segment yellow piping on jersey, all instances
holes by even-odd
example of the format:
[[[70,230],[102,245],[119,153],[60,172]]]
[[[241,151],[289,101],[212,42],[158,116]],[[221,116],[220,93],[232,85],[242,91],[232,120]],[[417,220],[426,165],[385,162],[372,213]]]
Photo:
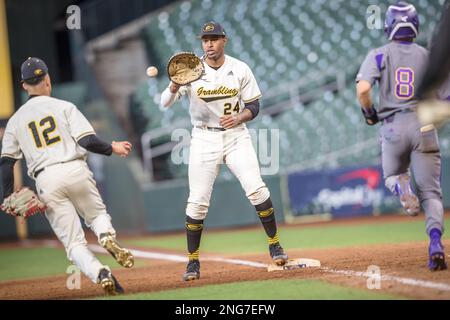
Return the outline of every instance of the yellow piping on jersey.
[[[90,131],[83,133],[76,138],[75,141],[77,142],[84,137],[90,135],[95,134],[95,132],[93,131]]]
[[[21,157],[17,158],[17,156],[9,153],[3,153],[2,152],[1,157],[7,157],[12,158],[17,160],[22,158]]]
[[[249,103],[254,101],[260,98],[262,95],[261,94],[251,99],[245,100],[244,99],[244,103]]]

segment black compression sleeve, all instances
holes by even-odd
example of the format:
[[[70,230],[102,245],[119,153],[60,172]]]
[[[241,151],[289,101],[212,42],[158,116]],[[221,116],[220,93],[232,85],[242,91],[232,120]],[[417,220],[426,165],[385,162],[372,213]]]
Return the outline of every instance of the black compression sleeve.
[[[105,155],[109,155],[108,156],[112,154],[112,146],[109,144],[103,141],[94,134],[90,135],[88,135],[78,140],[78,144],[87,150],[91,152]]]
[[[260,99],[258,99],[248,103],[245,103],[245,108],[243,109],[247,109],[251,111],[253,117],[251,118],[253,119],[258,115],[260,107],[259,100]]]
[[[1,170],[2,176],[3,198],[3,199],[6,198],[13,193],[14,185],[14,165],[17,160],[12,158],[6,157],[2,157],[0,161]]]
[[[418,97],[424,99],[429,92],[429,91],[439,87],[448,77],[450,70],[450,1],[448,0],[444,6],[445,10],[442,15],[441,21],[435,34],[431,46],[429,63],[421,84],[418,90]]]

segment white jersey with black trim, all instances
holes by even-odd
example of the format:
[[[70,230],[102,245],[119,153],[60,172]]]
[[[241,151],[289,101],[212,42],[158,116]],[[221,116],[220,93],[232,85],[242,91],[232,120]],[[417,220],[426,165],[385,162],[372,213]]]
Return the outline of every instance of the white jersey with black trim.
[[[190,102],[190,109],[191,121],[194,126],[220,127],[219,122],[220,117],[238,113],[242,111],[245,103],[251,102],[261,97],[261,92],[254,76],[249,66],[245,63],[231,56],[225,55],[225,60],[223,65],[216,70],[204,63],[205,69],[205,73],[202,78],[190,84],[180,88],[174,101],[186,94],[189,98]],[[164,97],[170,95],[168,87],[163,94]]]
[[[71,161],[77,159],[85,159],[87,151],[78,145],[77,141],[86,135],[95,134],[95,131],[89,122],[77,108],[72,103],[47,96],[40,96],[29,99],[9,120],[3,135],[1,156],[19,159],[24,155],[27,164],[29,177],[32,177],[33,173],[50,165]]]

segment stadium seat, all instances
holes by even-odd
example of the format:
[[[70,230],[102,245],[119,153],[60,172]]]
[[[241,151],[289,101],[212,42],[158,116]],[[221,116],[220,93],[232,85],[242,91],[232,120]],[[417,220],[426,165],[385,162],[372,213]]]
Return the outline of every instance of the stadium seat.
[[[192,51],[201,56],[201,46],[197,36],[204,21],[215,20],[222,23],[229,37],[227,53],[244,61],[251,67],[263,93],[261,104],[263,109],[278,104],[290,104],[292,108],[274,116],[262,115],[250,123],[249,128],[280,129],[280,148],[283,153],[281,159],[283,167],[305,163],[326,153],[337,152],[377,137],[377,130],[365,125],[361,117],[354,90],[354,78],[360,64],[370,49],[380,46],[386,42],[384,30],[368,30],[365,24],[367,5],[358,0],[340,1],[317,0],[313,2],[304,0],[251,0],[245,1],[233,0],[217,2],[210,0],[184,1],[154,15],[142,33],[142,38],[148,48],[152,48],[152,62],[164,69],[168,59],[177,51]],[[158,103],[159,94],[168,84],[167,78],[163,72],[153,85],[144,82],[135,90],[132,108],[143,109],[135,114],[144,114],[150,118],[146,131],[169,125],[178,119],[189,119],[187,98],[170,110],[160,110]],[[343,73],[347,89],[339,91],[325,91],[306,105],[292,106],[288,89],[284,91],[278,89],[302,81],[298,93],[308,93],[332,81],[338,73]],[[431,1],[419,0],[417,4],[420,15],[422,31],[418,39],[419,43],[426,44],[428,35],[435,25],[430,23],[438,13],[442,1]],[[379,155],[379,151],[369,150],[336,158],[329,165],[335,165],[343,163],[350,164],[356,161],[374,161]],[[175,177],[187,176],[187,169],[178,166],[170,168]],[[225,178],[229,176],[229,172],[223,169],[220,177]],[[265,98],[273,90],[278,91],[276,95]],[[386,9],[386,5],[380,4],[382,11]],[[440,143],[450,143],[444,139]],[[314,30],[314,37],[309,36]]]

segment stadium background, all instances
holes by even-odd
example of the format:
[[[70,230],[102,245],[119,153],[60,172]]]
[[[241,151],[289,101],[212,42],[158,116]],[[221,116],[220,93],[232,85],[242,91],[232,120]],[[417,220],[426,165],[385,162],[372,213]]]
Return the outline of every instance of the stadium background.
[[[397,200],[388,194],[382,182],[377,129],[364,125],[354,91],[354,77],[368,50],[387,42],[382,29],[369,30],[366,25],[368,5],[380,6],[383,20],[387,4],[376,1],[305,0],[187,1],[104,0],[62,1],[0,0],[0,48],[1,124],[3,128],[12,111],[27,99],[19,85],[20,65],[28,56],[38,56],[47,61],[54,85],[52,95],[75,103],[92,122],[99,135],[106,139],[129,139],[136,149],[128,160],[90,155],[89,162],[119,234],[131,237],[131,244],[178,250],[183,250],[184,210],[188,194],[187,165],[176,165],[170,159],[175,142],[170,138],[174,129],[190,129],[187,98],[169,110],[159,110],[159,95],[168,84],[165,66],[171,55],[179,51],[191,51],[202,54],[197,34],[202,23],[212,20],[222,23],[229,37],[227,53],[248,63],[254,73],[263,93],[261,114],[247,126],[253,130],[268,129],[269,147],[278,147],[269,139],[273,128],[279,133],[279,172],[263,177],[270,189],[279,220],[286,228],[286,238],[295,237],[294,230],[323,233],[335,225],[322,224],[309,230],[309,223],[329,221],[351,225],[363,217],[385,218],[406,233],[404,241],[425,240],[422,218],[407,220],[401,216]],[[224,166],[216,182],[206,226],[209,230],[234,230],[244,237],[246,228],[258,227],[259,220],[236,180]],[[24,223],[2,214],[0,218],[0,239],[5,247],[31,243],[25,239],[52,239],[52,232],[44,216],[36,216]],[[427,47],[440,15],[442,0],[412,0],[420,14],[421,31],[417,42]],[[442,178],[445,207],[450,208],[450,125],[439,130],[443,161]],[[372,228],[370,219],[366,231],[341,245],[347,247],[362,244],[368,233],[380,237],[380,230],[390,230],[390,222],[377,231],[377,221]],[[69,30],[65,23],[72,14],[65,11],[69,5],[78,5],[81,10],[81,30]],[[230,253],[235,242],[235,252],[252,254],[264,250],[257,246],[243,251],[237,240],[223,252]],[[146,78],[145,71],[150,64],[159,67],[158,78]],[[25,185],[33,185],[22,165],[17,171]],[[168,231],[175,234],[173,246],[162,244]],[[303,248],[304,235],[298,235],[295,248]],[[333,238],[322,242],[321,247],[333,247]],[[6,270],[6,248],[0,265]],[[345,237],[346,230],[339,230],[335,239]],[[6,272],[3,280],[17,279]],[[210,249],[220,252],[222,243]],[[262,141],[254,140],[255,146],[261,146]],[[186,145],[179,152],[186,154]],[[399,239],[386,237],[394,242]]]

